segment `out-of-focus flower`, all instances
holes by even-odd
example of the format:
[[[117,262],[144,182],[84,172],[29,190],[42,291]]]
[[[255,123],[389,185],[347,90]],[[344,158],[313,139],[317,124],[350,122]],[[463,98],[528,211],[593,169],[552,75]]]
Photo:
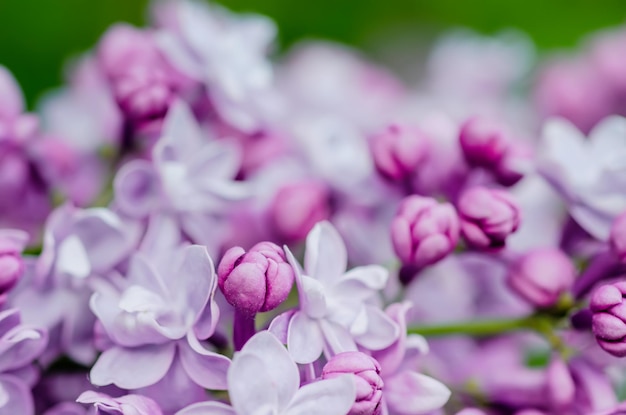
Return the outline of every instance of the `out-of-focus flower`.
[[[157,33],[159,45],[166,57],[175,68],[187,76],[204,84],[210,100],[220,117],[231,125],[244,132],[251,133],[262,129],[277,111],[277,99],[273,86],[274,82],[273,69],[266,55],[269,51],[275,36],[276,29],[272,21],[262,16],[255,15],[237,16],[215,5],[209,6],[199,1],[187,0],[174,3],[170,2],[157,3],[155,13],[158,23],[163,29]]]
[[[436,199],[414,195],[404,199],[391,225],[392,242],[396,253],[404,264],[415,266],[419,268],[432,264],[442,259],[453,251],[458,241],[460,224],[456,211],[450,203],[438,203]]]
[[[383,132],[379,133],[372,138],[372,153],[377,170],[384,176],[392,180],[399,180],[408,178],[415,174],[418,167],[424,159],[427,150],[428,140],[424,137],[424,133],[417,128],[411,126],[392,124],[387,127]]]
[[[615,356],[620,357],[626,356],[626,314],[624,311],[624,296],[626,293],[626,283],[622,282],[606,285],[599,288],[593,293],[590,304],[590,307],[593,313],[592,322],[592,329],[598,343],[602,349]]]
[[[616,254],[620,261],[626,262],[626,211],[620,214],[613,222],[611,226],[609,238],[609,242],[612,250],[614,254]]]
[[[492,169],[496,168],[501,162],[507,152],[510,145],[509,138],[506,133],[501,127],[491,120],[483,117],[472,117],[461,126],[460,136],[460,142],[463,153],[467,161],[472,165]]]
[[[593,129],[587,139],[568,121],[557,119],[547,122],[543,132],[544,148],[539,165],[540,172],[562,196],[568,204],[569,212],[579,225],[593,236],[601,240],[607,240],[611,225],[616,216],[626,210],[626,199],[624,190],[626,183],[626,118],[614,116],[604,120]]]
[[[341,352],[357,350],[357,344],[372,351],[388,347],[399,335],[397,325],[376,306],[371,303],[387,282],[388,274],[384,268],[374,265],[358,267],[346,272],[347,262],[346,248],[340,236],[329,222],[321,222],[314,227],[307,237],[304,272],[288,249],[287,257],[295,270],[300,302],[300,310],[278,316],[269,328],[287,343],[289,352],[297,363],[312,363],[324,352],[328,357]]]
[[[126,389],[136,389],[154,384],[165,376],[178,356],[187,376],[197,384],[209,389],[224,389],[226,384],[225,375],[230,362],[226,357],[206,349],[200,342],[213,334],[220,313],[212,298],[217,284],[212,262],[204,247],[195,245],[181,248],[169,254],[169,259],[151,263],[140,253],[134,255],[126,278],[113,279],[109,284],[102,280],[91,298],[90,306],[113,345],[102,353],[91,370],[91,382],[95,385],[107,385],[112,383]]]
[[[323,182],[314,180],[306,180],[285,185],[278,190],[270,206],[270,219],[274,231],[280,239],[290,242],[303,240],[316,223],[330,218],[330,190]]]
[[[538,307],[548,307],[555,304],[561,295],[571,288],[576,276],[576,271],[572,262],[568,256],[560,250],[551,248],[540,248],[528,252],[513,261],[510,267],[507,282],[514,292],[530,303]]]
[[[0,389],[1,393],[0,406],[0,413],[32,415],[35,413],[31,389],[38,379],[38,372],[33,363],[45,349],[48,337],[46,331],[29,325],[22,324],[18,309],[8,309],[0,312]]]
[[[90,391],[86,391],[77,398],[77,402],[85,404],[93,404],[95,411],[95,415],[162,415],[162,411],[154,401],[144,396],[132,394],[114,398],[102,393]]]
[[[28,234],[20,230],[2,229],[0,232],[0,305],[5,302],[9,291],[15,286],[23,274],[24,268],[24,263],[21,254],[27,243],[28,239]]]
[[[508,236],[518,229],[520,222],[520,209],[511,195],[505,191],[480,187],[474,187],[462,193],[457,204],[458,211],[461,223],[461,232],[464,238],[470,245],[484,249],[503,247]]]
[[[356,385],[356,400],[347,415],[377,415],[381,413],[382,409],[381,405],[384,383],[380,375],[381,368],[378,362],[373,358],[361,352],[354,351],[352,352],[343,352],[334,356],[327,362],[322,371],[322,379],[331,379],[348,374],[352,374]]]
[[[247,251],[240,247],[230,248],[224,255],[218,267],[218,284],[227,301],[236,308],[249,316],[253,316],[257,313],[273,310],[286,299],[292,287],[294,279],[294,271],[287,261],[283,249],[270,242],[260,242]]]
[[[318,380],[300,387],[300,376],[296,365],[283,345],[270,332],[262,331],[251,338],[240,352],[236,353],[228,373],[229,396],[232,404],[232,408],[220,403],[212,402],[196,404],[180,411],[175,415],[217,414],[222,415],[246,415],[259,413],[269,413],[279,415],[295,415],[321,413],[332,415],[346,415],[354,403],[356,395],[355,383],[351,376],[345,375],[330,379]]]

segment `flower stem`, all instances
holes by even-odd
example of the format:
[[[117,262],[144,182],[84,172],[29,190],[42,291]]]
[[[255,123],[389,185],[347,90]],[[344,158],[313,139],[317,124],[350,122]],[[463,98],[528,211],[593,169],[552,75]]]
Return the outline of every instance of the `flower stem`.
[[[407,331],[410,334],[418,334],[429,337],[457,335],[468,335],[478,337],[490,336],[515,331],[526,330],[541,331],[539,328],[545,327],[544,317],[534,315],[528,317],[508,319],[484,320],[461,322],[457,322],[440,325],[417,326],[409,327]]]

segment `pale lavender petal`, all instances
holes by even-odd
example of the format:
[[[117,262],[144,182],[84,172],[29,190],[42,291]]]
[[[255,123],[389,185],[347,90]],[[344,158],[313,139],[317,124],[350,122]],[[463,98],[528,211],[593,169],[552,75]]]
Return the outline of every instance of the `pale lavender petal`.
[[[276,316],[271,322],[269,326],[268,331],[275,335],[280,342],[287,345],[289,323],[296,312],[295,310],[290,310]]]
[[[233,408],[225,404],[218,402],[201,402],[189,406],[175,413],[175,415],[238,415]]]
[[[319,325],[323,334],[326,348],[328,349],[328,354],[333,355],[348,351],[356,351],[358,350],[355,342],[349,331],[343,327],[331,321],[330,321],[324,319],[319,321]]]
[[[324,345],[324,338],[318,323],[316,320],[310,318],[302,312],[297,312],[293,317],[289,324],[287,344],[289,352],[296,363],[304,364],[313,362],[322,354]]]
[[[181,340],[177,343],[182,365],[189,377],[197,384],[207,389],[214,390],[224,390],[228,388],[227,383],[227,373],[231,362],[227,357],[211,351],[202,346],[192,332],[189,332],[186,339]]]
[[[89,404],[93,404],[97,409],[122,415],[162,415],[162,412],[158,405],[151,399],[144,396],[132,394],[123,396],[118,398],[113,398],[105,394],[92,391],[85,391],[75,400],[80,403]]]
[[[430,377],[411,371],[404,371],[390,378],[385,378],[384,398],[392,413],[396,413],[399,415],[413,415],[426,414],[442,407],[449,399],[451,392],[444,384]]]
[[[192,161],[197,155],[197,153],[206,142],[206,138],[188,106],[183,101],[177,100],[170,108],[164,123],[162,136],[153,151],[153,159],[160,170],[164,163],[176,160],[185,163]]]
[[[8,375],[0,375],[0,413],[10,415],[32,415],[35,413],[34,408],[33,398],[31,394],[30,388],[23,384],[20,380]]]
[[[350,375],[345,375],[333,379],[317,381],[306,385],[299,389],[284,414],[285,415],[317,415],[321,413],[325,415],[346,415],[354,403],[356,398],[356,390],[354,382]]]
[[[22,94],[18,85],[11,73],[4,67],[0,65],[0,117],[7,118],[13,118],[19,115],[23,110],[24,104]]]
[[[292,360],[289,353],[281,343],[274,335],[267,331],[262,331],[253,336],[244,346],[240,353],[253,355],[264,361],[266,368],[264,373],[265,381],[273,385],[277,398],[277,403],[279,408],[285,408],[293,397],[300,384],[300,376],[296,365]]]
[[[0,340],[0,372],[17,369],[30,363],[40,355],[44,350],[47,344],[48,338],[46,330],[20,325],[7,332]]]
[[[160,203],[159,197],[160,187],[156,173],[152,165],[147,160],[133,160],[120,168],[116,175],[114,180],[115,200],[116,205],[127,215],[140,218],[146,216],[157,208]]]
[[[90,381],[97,386],[112,384],[125,389],[134,389],[148,386],[157,382],[164,377],[171,365],[176,351],[176,344],[171,342],[163,345],[154,345],[132,348],[114,347],[103,352],[92,368],[90,374]]]
[[[400,333],[398,325],[388,316],[381,310],[372,306],[365,306],[364,310],[367,317],[367,331],[363,333],[357,333],[354,337],[358,344],[370,350],[378,350],[386,348],[396,341]]]
[[[316,224],[307,237],[306,242],[306,251],[304,263],[306,274],[318,280],[326,286],[331,286],[345,271],[347,267],[347,253],[345,245],[340,235],[329,222],[324,221]]]
[[[278,392],[274,385],[263,376],[259,376],[259,374],[264,374],[268,368],[266,364],[260,357],[250,354],[242,354],[235,357],[232,363],[228,375],[229,395],[235,412],[239,414],[253,414],[262,413],[261,408],[266,409],[273,408],[277,413],[278,407]]]

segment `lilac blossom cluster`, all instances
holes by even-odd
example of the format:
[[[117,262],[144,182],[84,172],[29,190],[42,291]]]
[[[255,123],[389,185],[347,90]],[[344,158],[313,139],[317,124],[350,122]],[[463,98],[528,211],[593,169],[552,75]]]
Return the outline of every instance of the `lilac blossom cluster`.
[[[283,57],[274,58],[276,29],[272,21],[257,15],[238,15],[198,0],[155,1],[147,29],[118,23],[106,31],[94,49],[73,62],[66,87],[44,97],[35,114],[26,112],[21,91],[7,68],[0,68],[0,415],[420,415],[614,415],[626,413],[626,395],[626,243],[626,117],[626,49],[626,28],[595,35],[578,56],[538,63],[531,43],[518,32],[487,38],[468,32],[454,32],[433,45],[418,83],[409,85],[347,47],[321,42],[299,44]],[[532,93],[522,94],[520,85],[530,85]]]

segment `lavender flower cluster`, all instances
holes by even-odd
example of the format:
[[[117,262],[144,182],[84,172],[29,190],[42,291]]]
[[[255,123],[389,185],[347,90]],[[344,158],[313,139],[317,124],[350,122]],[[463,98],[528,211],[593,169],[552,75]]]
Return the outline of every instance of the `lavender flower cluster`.
[[[529,41],[518,32],[487,38],[468,32],[452,32],[434,45],[418,82],[410,86],[346,47],[322,42],[303,43],[283,57],[271,59],[277,28],[264,16],[236,15],[202,1],[154,2],[148,29],[119,24],[108,29],[94,49],[73,62],[65,88],[43,98],[36,114],[26,112],[20,90],[7,68],[0,71],[0,415],[172,414],[179,415],[614,415],[626,413],[626,395],[626,243],[626,117],[626,62],[626,28],[594,35],[575,56],[539,62]]]

